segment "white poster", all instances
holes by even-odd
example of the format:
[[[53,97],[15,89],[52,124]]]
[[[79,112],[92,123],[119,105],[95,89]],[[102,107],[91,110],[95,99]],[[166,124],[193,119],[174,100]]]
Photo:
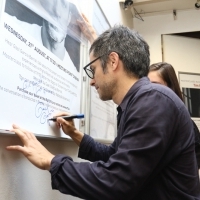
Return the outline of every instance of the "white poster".
[[[110,28],[110,25],[103,13],[98,4],[96,0],[93,0],[94,4],[93,10],[94,8],[93,17],[93,25],[97,33],[97,35],[99,35],[104,31]]]
[[[182,89],[183,98],[185,105],[186,105],[191,116],[191,117],[196,124],[200,131],[200,74],[193,73],[189,73],[179,72],[179,76],[181,91]]]
[[[73,17],[77,15],[76,6],[68,1],[44,0],[5,0],[5,10],[1,13],[0,36],[0,94],[1,98],[0,111],[2,117],[0,121],[0,129],[7,130],[11,128],[13,123],[23,127],[39,135],[43,135],[59,137],[66,137],[63,132],[55,132],[55,122],[48,123],[48,119],[60,111],[65,111],[74,114],[79,114],[80,110],[80,94],[81,84],[79,68],[80,60],[80,47],[81,35]],[[75,120],[77,128],[79,127],[79,121]]]
[[[100,139],[113,140],[115,137],[116,131],[115,127],[116,123],[116,107],[113,102],[114,101],[107,101],[103,102],[100,98],[99,100],[99,96],[95,88],[92,88],[91,95],[91,111],[90,116],[91,114],[90,121],[90,135],[95,138]]]
[[[99,96],[95,88],[91,88],[91,93],[90,124],[90,135],[95,138],[100,139],[113,141],[116,135],[116,105],[112,102],[114,101],[105,101],[105,102],[99,99]],[[110,27],[98,4],[97,4],[96,0],[94,0],[93,24],[93,25],[97,33],[100,34],[104,31],[108,29]]]

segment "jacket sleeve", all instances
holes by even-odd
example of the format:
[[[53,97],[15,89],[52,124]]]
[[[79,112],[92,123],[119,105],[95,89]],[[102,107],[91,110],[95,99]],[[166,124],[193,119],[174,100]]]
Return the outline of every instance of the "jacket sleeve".
[[[200,132],[197,126],[193,120],[192,119],[194,133],[195,137],[195,149],[196,157],[199,170],[200,168]]]
[[[82,140],[80,145],[78,157],[94,162],[95,161],[103,160],[102,161],[106,162],[109,158],[115,151],[115,141],[110,145],[108,146],[95,141],[93,138],[88,135],[84,134],[84,136]]]

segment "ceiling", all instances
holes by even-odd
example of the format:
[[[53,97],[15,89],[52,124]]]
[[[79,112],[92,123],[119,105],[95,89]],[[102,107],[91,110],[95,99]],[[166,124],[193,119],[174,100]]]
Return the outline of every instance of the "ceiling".
[[[197,9],[195,7],[195,3],[197,3],[197,0],[133,0],[133,4],[129,7],[132,7],[128,9],[132,10],[134,9],[140,14],[149,14],[159,12],[177,10],[177,11],[180,10]],[[200,31],[195,31],[197,32],[188,32],[177,34],[178,35],[182,36],[187,37],[197,38],[200,39]],[[124,0],[116,0],[123,3],[126,1]],[[200,8],[199,11],[200,13]]]
[[[165,11],[172,10],[181,10],[194,9],[195,7],[195,2],[196,4],[197,0],[133,0],[133,2],[132,6],[136,9],[138,13],[143,13],[141,14],[149,13]],[[125,2],[125,0],[119,0],[119,2]],[[200,13],[200,8],[199,11]]]

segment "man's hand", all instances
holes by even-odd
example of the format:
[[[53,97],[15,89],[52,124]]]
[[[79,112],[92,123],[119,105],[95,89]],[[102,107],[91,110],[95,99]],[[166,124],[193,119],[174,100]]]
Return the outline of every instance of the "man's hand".
[[[84,134],[76,129],[74,123],[73,119],[66,120],[61,117],[62,116],[68,116],[69,114],[70,113],[62,112],[60,113],[59,113],[55,116],[53,117],[57,117],[57,121],[56,122],[58,127],[61,127],[64,133],[70,136],[77,145],[80,146],[80,144],[84,135]]]
[[[49,152],[37,139],[34,134],[19,127],[15,125],[13,125],[13,130],[10,130],[16,133],[14,134],[18,135],[22,142],[24,146],[15,145],[9,146],[6,147],[7,150],[13,151],[17,151],[23,153],[26,158],[34,165],[39,168],[45,170],[50,170],[51,160],[53,159],[54,155]]]
[[[97,37],[97,36],[96,32],[94,28],[91,24],[87,18],[83,13],[82,16],[84,21],[78,20],[77,21],[78,24],[81,30],[85,37],[89,40],[90,44],[92,44]]]

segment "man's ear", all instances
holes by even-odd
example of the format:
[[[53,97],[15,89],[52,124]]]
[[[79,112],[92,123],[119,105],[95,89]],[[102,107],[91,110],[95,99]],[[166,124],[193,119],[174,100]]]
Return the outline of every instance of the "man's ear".
[[[115,52],[111,52],[109,56],[109,57],[111,64],[113,70],[116,70],[119,64],[119,55]]]

